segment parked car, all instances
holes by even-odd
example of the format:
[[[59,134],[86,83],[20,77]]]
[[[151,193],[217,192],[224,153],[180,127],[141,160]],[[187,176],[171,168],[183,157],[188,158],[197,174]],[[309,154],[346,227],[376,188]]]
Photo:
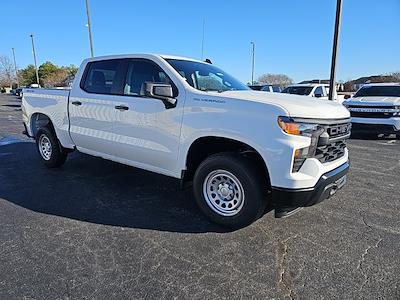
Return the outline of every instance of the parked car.
[[[395,133],[399,139],[400,137],[400,83],[381,83],[377,84],[367,84],[361,87],[352,98],[347,99],[343,104],[351,112],[351,120],[354,131],[365,133],[392,134]]]
[[[271,92],[275,92],[280,93],[282,89],[281,88],[280,86],[274,85],[250,85],[249,87],[253,90],[260,91]]]
[[[313,97],[321,99],[328,99],[329,93],[329,85],[327,84],[309,83],[307,84],[297,84],[289,86],[282,91],[282,93],[286,93],[306,96]],[[337,95],[336,100],[334,100],[338,102],[341,103],[344,101],[344,95]]]
[[[339,104],[327,101],[316,102],[310,98],[277,93],[263,93],[252,91],[245,85],[214,65],[186,58],[161,55],[141,54],[137,55],[119,55],[86,59],[81,65],[70,90],[25,89],[22,103],[23,120],[27,135],[36,139],[36,145],[42,161],[48,167],[58,167],[65,163],[68,153],[74,150],[176,178],[181,181],[182,186],[192,185],[195,198],[201,210],[213,221],[225,226],[236,228],[246,226],[262,215],[268,203],[274,205],[276,217],[288,216],[300,207],[311,206],[331,196],[345,184],[348,167],[348,151],[345,143],[350,133],[350,115],[347,109]]]
[[[22,88],[18,88],[14,91],[16,91],[15,94],[17,97],[22,97],[21,93],[22,95]]]

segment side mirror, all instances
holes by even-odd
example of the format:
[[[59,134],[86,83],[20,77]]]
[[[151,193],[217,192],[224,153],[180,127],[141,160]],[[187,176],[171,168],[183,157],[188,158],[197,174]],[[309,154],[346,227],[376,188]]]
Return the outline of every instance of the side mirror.
[[[140,95],[143,96],[159,99],[163,101],[166,107],[167,108],[171,108],[176,106],[176,104],[177,100],[174,98],[172,86],[169,84],[160,83],[148,82],[144,82],[142,85]]]
[[[314,94],[314,97],[319,98],[323,97],[322,96],[322,94]]]

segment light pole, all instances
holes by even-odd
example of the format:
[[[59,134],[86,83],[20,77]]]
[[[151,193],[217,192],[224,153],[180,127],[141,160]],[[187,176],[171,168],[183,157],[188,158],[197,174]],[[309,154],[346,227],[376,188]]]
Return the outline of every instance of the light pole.
[[[251,84],[254,85],[254,77],[255,61],[255,44],[252,40],[251,45],[252,43],[252,69]]]
[[[90,47],[91,57],[95,56],[94,55],[93,49],[92,34],[91,27],[89,7],[89,0],[86,0],[86,6],[87,22],[89,37]]]
[[[205,19],[203,19],[203,25],[202,38],[201,53],[201,59],[203,62],[204,54],[204,47],[205,31]]]
[[[35,48],[34,43],[34,35],[32,34],[29,36],[31,37],[32,45],[33,55],[35,67],[36,77],[37,84],[39,85],[39,77],[37,65],[36,56]]]
[[[342,0],[337,0],[336,15],[335,23],[335,27],[333,43],[332,60],[331,64],[330,83],[329,96],[329,100],[334,100],[336,97],[336,74],[337,54],[338,48],[341,23],[341,22]]]
[[[17,84],[17,89],[19,86],[18,71],[16,61],[15,52],[15,48],[12,48],[13,56],[14,65],[16,78]]]

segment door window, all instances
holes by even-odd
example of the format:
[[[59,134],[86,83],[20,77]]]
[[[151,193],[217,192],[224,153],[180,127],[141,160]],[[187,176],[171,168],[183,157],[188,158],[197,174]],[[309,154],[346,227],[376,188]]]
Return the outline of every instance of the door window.
[[[121,94],[121,84],[120,84],[123,73],[122,67],[123,67],[122,60],[120,59],[97,61],[89,63],[85,72],[84,81],[81,85],[82,89],[89,93],[106,94]]]
[[[149,60],[141,59],[134,59],[129,61],[126,78],[124,86],[124,95],[133,95],[137,96],[141,95],[141,91],[144,83],[146,82],[159,83],[171,84],[174,92],[174,96],[177,97],[177,89],[171,80],[165,72],[155,63]]]
[[[314,94],[315,95],[324,96],[323,90],[321,86],[319,86],[315,89]]]

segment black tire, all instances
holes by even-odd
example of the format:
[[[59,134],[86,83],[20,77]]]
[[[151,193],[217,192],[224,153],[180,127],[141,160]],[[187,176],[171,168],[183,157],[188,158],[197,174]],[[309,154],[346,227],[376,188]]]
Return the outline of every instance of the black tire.
[[[244,227],[252,223],[262,215],[268,202],[267,190],[268,190],[267,180],[260,171],[258,166],[251,160],[235,153],[219,153],[206,158],[197,169],[194,176],[193,185],[193,189],[197,204],[205,215],[211,220],[216,223],[231,228],[236,229]],[[243,198],[238,196],[238,190],[243,192]],[[233,192],[225,198],[227,191]],[[214,189],[218,190],[213,195]],[[227,208],[230,203],[232,208]],[[218,180],[218,174],[222,174],[220,177]],[[234,184],[237,180],[240,184]],[[223,190],[226,185],[228,189]],[[224,175],[228,176],[224,179]],[[235,204],[235,199],[238,199]]]
[[[53,130],[45,127],[39,129],[36,135],[36,143],[38,152],[41,159],[44,164],[49,168],[54,168],[59,167],[65,163],[68,154],[67,150],[62,147],[59,142]],[[46,146],[47,142],[49,145],[48,147],[44,146],[43,142]]]

